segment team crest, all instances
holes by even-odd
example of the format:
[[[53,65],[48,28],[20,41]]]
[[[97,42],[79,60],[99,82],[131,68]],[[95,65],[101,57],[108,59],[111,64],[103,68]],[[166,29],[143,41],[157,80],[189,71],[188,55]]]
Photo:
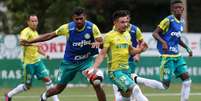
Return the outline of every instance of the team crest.
[[[84,36],[85,39],[90,39],[91,37],[89,33],[86,33]]]

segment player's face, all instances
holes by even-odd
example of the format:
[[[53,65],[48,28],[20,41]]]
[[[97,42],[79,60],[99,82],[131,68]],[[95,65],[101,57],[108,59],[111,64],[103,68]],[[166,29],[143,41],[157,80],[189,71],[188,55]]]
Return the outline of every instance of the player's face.
[[[30,16],[28,21],[28,25],[32,30],[36,30],[38,25],[38,20],[37,16]]]
[[[176,3],[172,5],[171,8],[173,14],[177,16],[181,16],[183,13],[184,9],[184,5],[181,3]]]
[[[117,19],[114,23],[115,25],[115,29],[116,27],[118,31],[121,32],[121,33],[126,31],[128,24],[128,18],[126,15],[125,17],[121,17]]]
[[[82,15],[77,16],[79,15],[75,15],[74,14],[73,19],[76,24],[78,29],[84,28],[83,27],[85,23],[86,17],[84,14],[80,14]]]

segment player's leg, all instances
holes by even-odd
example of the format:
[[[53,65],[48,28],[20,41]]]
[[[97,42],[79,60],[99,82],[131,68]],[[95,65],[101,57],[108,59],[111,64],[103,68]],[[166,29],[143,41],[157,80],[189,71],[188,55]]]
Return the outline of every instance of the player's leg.
[[[132,100],[139,101],[148,101],[147,97],[143,95],[142,91],[141,90],[137,84],[133,89],[131,97]]]
[[[121,70],[117,71],[109,72],[109,76],[112,81],[118,88],[122,96],[122,101],[130,101],[130,97],[132,93],[133,87],[136,85],[130,76],[130,72],[129,74],[128,71],[119,71]]]
[[[34,65],[27,64],[23,64],[23,78],[22,76],[23,80],[24,83],[20,84],[16,87],[10,91],[6,94],[5,95],[5,101],[11,101],[12,96],[13,96],[29,89],[30,89],[32,83],[32,79],[34,74]]]
[[[94,62],[92,57],[89,58],[83,62],[82,61],[81,68],[82,69],[80,69],[82,73],[86,78],[87,76],[88,82],[89,80],[92,85],[96,93],[98,100],[99,101],[106,101],[106,96],[104,91],[101,85],[102,80],[104,79],[103,72],[100,70],[98,70],[94,71],[94,75],[90,78],[89,79],[86,73],[86,71],[88,71],[93,64]]]
[[[36,63],[37,67],[36,68],[36,74],[37,78],[43,80],[43,81],[45,84],[47,90],[53,87],[53,85],[52,81],[49,76],[49,72],[46,67],[42,61],[40,61]],[[59,101],[59,99],[57,95],[54,95],[53,97],[53,101]]]
[[[59,72],[57,76],[57,84],[54,86],[50,88],[43,93],[42,92],[41,99],[39,100],[44,101],[48,100],[46,99],[54,95],[61,93],[66,87],[66,86],[68,83],[69,82],[74,78],[77,72],[77,70],[73,68],[76,68],[76,66],[70,62],[69,61],[65,61],[63,60],[59,68]]]
[[[184,57],[178,57],[177,67],[176,68],[175,75],[181,78],[182,82],[181,95],[181,100],[179,101],[188,101],[190,92],[191,85],[191,81],[190,76],[189,76],[187,67],[186,63],[183,58]]]
[[[120,92],[121,91],[119,91],[117,86],[113,84],[112,86],[113,86],[114,95],[115,99],[114,101],[122,101],[122,96]]]
[[[133,77],[137,83],[143,84],[144,85],[148,87],[162,90],[167,89],[169,88],[172,77],[173,72],[175,68],[172,60],[171,59],[171,58],[166,57],[162,57],[161,59],[160,72],[160,76],[161,82],[160,82],[156,80],[149,79],[135,76]]]
[[[135,78],[135,82],[138,84],[142,84],[146,86],[151,88],[163,90],[166,89],[163,85],[163,83],[159,81],[151,79],[141,77],[137,76],[135,77],[133,78]]]
[[[131,101],[147,101],[149,100],[145,97],[147,96],[144,96],[142,92],[141,91],[141,90],[137,84],[133,89],[131,97]],[[136,66],[136,62],[132,60],[134,59],[130,58],[129,59],[129,70],[132,74],[131,73],[132,77],[133,78],[134,78],[133,75],[135,75]],[[119,101],[121,101],[120,99]]]

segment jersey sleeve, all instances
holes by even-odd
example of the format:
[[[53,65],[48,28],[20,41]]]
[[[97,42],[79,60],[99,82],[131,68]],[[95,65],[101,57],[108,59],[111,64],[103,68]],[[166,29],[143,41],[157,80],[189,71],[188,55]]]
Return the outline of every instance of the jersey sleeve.
[[[57,36],[61,35],[68,36],[69,35],[68,24],[65,24],[61,26],[55,31],[56,35],[59,35]]]
[[[101,35],[100,31],[96,25],[94,24],[93,23],[92,29],[94,38],[101,37]]]
[[[29,34],[26,33],[28,32],[24,30],[22,31],[21,31],[20,35],[20,39],[27,40],[29,39]]]
[[[140,29],[137,27],[136,36],[137,40],[143,40],[144,38]]]
[[[168,18],[166,18],[162,20],[158,26],[160,28],[164,31],[168,31],[167,30],[169,27],[170,22]]]

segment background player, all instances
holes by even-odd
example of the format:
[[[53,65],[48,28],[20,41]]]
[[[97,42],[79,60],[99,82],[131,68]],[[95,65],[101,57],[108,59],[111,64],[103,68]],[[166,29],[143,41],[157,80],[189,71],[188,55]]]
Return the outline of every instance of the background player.
[[[41,54],[45,56],[48,56],[44,52],[40,50],[39,46],[35,44],[31,44],[33,45],[26,46],[22,46],[23,52],[22,60],[23,64],[23,73],[24,83],[23,83],[19,85],[15,88],[8,92],[5,96],[5,101],[11,101],[12,96],[27,90],[31,87],[34,76],[37,76],[37,78],[43,81],[44,81],[45,84],[47,89],[53,87],[52,81],[49,76],[49,72],[46,68],[46,67],[43,62],[42,62],[39,54]],[[24,28],[21,32],[20,35],[20,39],[26,40],[30,40],[35,38],[38,37],[37,27],[38,25],[38,17],[35,15],[29,15],[27,19],[27,23],[28,27]],[[56,94],[55,96],[53,96],[54,101],[59,101],[59,100]]]

